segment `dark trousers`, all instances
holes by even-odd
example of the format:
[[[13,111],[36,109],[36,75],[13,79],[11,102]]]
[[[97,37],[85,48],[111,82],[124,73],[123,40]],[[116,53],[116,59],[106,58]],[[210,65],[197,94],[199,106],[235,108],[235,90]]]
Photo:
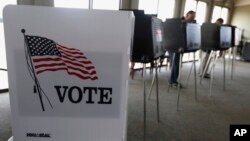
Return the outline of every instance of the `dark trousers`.
[[[179,67],[180,57],[180,53],[169,52],[171,67],[171,74],[170,78],[169,83],[177,83],[177,81],[179,74]]]

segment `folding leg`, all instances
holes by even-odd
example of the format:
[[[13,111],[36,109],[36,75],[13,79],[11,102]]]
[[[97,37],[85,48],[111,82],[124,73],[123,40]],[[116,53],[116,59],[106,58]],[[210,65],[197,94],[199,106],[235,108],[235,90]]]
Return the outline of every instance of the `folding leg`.
[[[211,59],[214,53],[214,51],[211,51],[211,52],[207,61],[208,62],[203,62],[206,63],[204,70],[202,70],[202,74],[200,80],[200,84],[201,84],[205,74],[207,70]]]
[[[194,72],[194,76],[195,90],[195,99],[197,102],[197,80],[196,75],[197,77],[196,71],[196,67],[195,56],[195,52],[193,52],[193,60]]]
[[[156,97],[157,111],[157,120],[159,124],[160,120],[160,116],[159,112],[160,114],[159,109],[159,94],[158,79],[158,63],[156,59],[155,64],[156,64],[155,67],[155,72],[156,72],[152,80],[151,87],[150,86],[150,91],[148,99],[150,99],[152,91],[152,89],[155,82],[156,84]]]
[[[170,78],[171,80],[171,75],[174,73],[172,73],[174,70],[174,66],[173,68],[175,61],[174,62],[176,54],[177,53],[174,53],[172,59],[171,70],[170,74]],[[171,85],[170,83],[168,86],[167,92],[168,91],[169,92]],[[180,60],[181,60],[181,59],[180,58]],[[179,67],[179,69],[180,69],[180,68]]]
[[[233,55],[232,60],[231,73],[231,80],[233,80],[234,69],[235,61],[236,53],[237,47],[233,47]]]
[[[159,124],[160,121],[159,106],[159,94],[158,79],[158,64],[156,59],[155,73],[156,83],[156,97],[157,111],[157,120]]]
[[[214,55],[214,59],[212,64],[211,73],[210,86],[210,98],[212,95],[212,87],[214,76],[214,71],[216,63],[218,57],[215,51]]]
[[[194,61],[193,61],[190,69],[189,74],[186,81],[186,85],[187,87],[188,83],[191,73],[193,69],[194,63]]]
[[[181,82],[180,84],[181,80],[181,68],[182,62],[181,64],[182,60],[183,53],[180,53],[180,58],[179,62],[180,60],[179,65],[179,71],[178,84],[178,92],[177,105],[177,112],[179,110],[179,106],[180,94],[180,88]]]
[[[226,88],[226,83],[225,85],[226,81],[225,83],[226,79],[226,59],[225,55],[226,57],[225,53],[226,53],[224,50],[224,54],[223,61],[224,59],[223,63],[224,61],[223,66],[223,89],[225,92]]]
[[[146,78],[144,75],[143,80],[143,141],[147,140],[146,139]],[[143,67],[143,72],[145,75],[146,71],[146,65],[144,62]]]

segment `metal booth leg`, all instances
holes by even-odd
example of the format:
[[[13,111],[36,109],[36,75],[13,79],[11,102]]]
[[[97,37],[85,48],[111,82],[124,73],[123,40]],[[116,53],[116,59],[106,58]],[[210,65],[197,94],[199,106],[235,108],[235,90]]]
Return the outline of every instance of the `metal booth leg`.
[[[157,111],[157,120],[159,124],[160,120],[160,116],[159,112],[160,114],[159,109],[159,92],[158,77],[158,63],[156,59],[155,64],[156,64],[155,67],[155,72],[156,72],[154,76],[151,84],[150,91],[148,98],[149,100],[150,98],[152,93],[152,89],[155,82],[156,82],[156,97]]]
[[[172,66],[174,66],[174,62],[176,61],[174,61],[176,54],[177,53],[173,53],[172,60],[171,69],[170,76],[170,80],[171,78],[172,73],[173,75],[173,71],[174,67]],[[169,92],[171,85],[170,83],[169,83],[167,91]]]
[[[214,52],[215,51],[211,51],[211,52],[207,61],[208,62],[203,62],[206,63],[204,70],[202,70],[202,75],[200,79],[200,84],[201,84],[205,74],[207,70],[211,59]]]
[[[181,79],[181,71],[182,59],[183,53],[180,53],[180,58],[179,62],[180,60],[179,65],[179,71],[178,84],[178,92],[177,105],[177,112],[179,110],[179,106],[180,94],[180,87],[181,83],[180,85]]]
[[[226,88],[225,84],[226,78],[226,56],[225,58],[226,54],[225,56],[226,52],[224,50],[224,54],[223,61],[224,59],[223,63],[224,61],[223,66],[223,89],[225,92]]]
[[[150,99],[153,87],[155,82],[156,75],[156,73],[153,77],[150,88],[148,99]]]
[[[233,56],[232,60],[231,73],[231,80],[233,80],[234,68],[235,61],[236,51],[237,50],[236,47],[233,47]]]
[[[159,93],[158,78],[158,63],[156,59],[156,64],[155,69],[156,73],[155,71],[156,85],[156,100],[157,104],[156,102],[157,106],[157,118],[158,124],[160,122],[159,107]]]
[[[212,95],[212,88],[214,77],[214,71],[217,60],[218,57],[215,51],[214,50],[213,56],[214,54],[214,59],[212,64],[211,73],[210,87],[210,98]]]
[[[195,90],[195,101],[197,101],[197,82],[196,75],[197,77],[196,71],[196,67],[195,56],[195,52],[193,52],[193,60],[194,72],[194,76]]]
[[[188,82],[193,68],[194,64],[195,63],[192,63],[189,73],[189,74],[186,81],[186,87],[188,84]]]
[[[146,141],[146,79],[145,75],[146,71],[146,65],[147,64],[143,63],[143,71],[144,75],[143,80],[143,103],[144,101],[143,106],[143,141]]]
[[[195,99],[197,102],[197,80],[196,67],[195,56],[195,52],[193,52],[193,62],[188,76],[186,82],[186,87],[188,85],[188,81],[190,77],[191,73],[193,69],[194,66],[194,79],[195,93]]]

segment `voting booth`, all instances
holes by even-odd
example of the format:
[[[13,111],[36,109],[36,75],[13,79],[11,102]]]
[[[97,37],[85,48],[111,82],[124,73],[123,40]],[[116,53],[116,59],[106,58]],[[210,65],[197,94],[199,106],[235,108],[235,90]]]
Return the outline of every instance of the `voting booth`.
[[[180,48],[181,49],[185,52],[192,52],[196,51],[200,49],[201,41],[201,32],[200,25],[195,23],[188,23],[183,20],[180,18],[174,18],[170,19],[166,19],[164,26],[165,43],[166,49],[172,52],[179,52]]]
[[[241,28],[236,27],[235,30],[235,34],[234,38],[235,36],[234,41],[235,39],[234,43],[235,41],[235,46],[239,46],[241,41],[242,41],[242,37],[243,31]]]
[[[238,28],[237,26],[229,25],[225,25],[225,26],[231,27],[231,46],[234,47],[239,45],[242,37],[242,29]]]
[[[143,10],[127,10],[129,11],[133,11],[135,18],[134,32],[133,43],[131,50],[131,62],[138,62],[145,63],[150,62],[156,59],[165,54],[166,51],[164,46],[163,29],[163,22],[159,19],[150,15],[146,15]]]
[[[204,23],[201,27],[201,38],[202,44],[201,48],[206,51],[209,50],[225,50],[231,47],[232,47],[232,27],[224,25],[220,25],[213,23]]]
[[[3,13],[6,44],[8,72],[10,95],[13,141],[84,141],[121,141],[126,140],[127,100],[128,92],[129,56],[133,33],[134,17],[132,12],[122,11],[88,10],[44,7],[28,6],[6,6]]]
[[[201,83],[206,71],[209,67],[209,64],[211,60],[212,62],[211,74],[210,85],[210,96],[212,96],[212,87],[214,76],[214,69],[218,58],[217,51],[224,51],[228,49],[233,46],[234,46],[235,42],[234,41],[234,34],[233,27],[228,25],[219,25],[215,23],[203,23],[201,27],[201,31],[202,49],[204,51],[210,52],[209,55],[208,59],[203,61],[203,63],[205,66],[202,72],[200,82]],[[223,90],[227,89],[226,88],[226,59],[224,55],[223,62]]]
[[[171,19],[166,19],[165,23],[164,24],[164,31],[165,47],[168,51],[173,53],[174,55],[173,54],[172,64],[176,65],[174,60],[175,60],[176,55],[180,54],[179,65],[178,90],[177,109],[178,111],[179,103],[180,91],[181,75],[181,71],[182,57],[184,53],[192,52],[193,53],[193,57],[192,66],[190,70],[190,74],[193,68],[194,74],[194,88],[195,98],[197,101],[197,93],[196,74],[195,53],[196,51],[200,49],[201,43],[201,30],[200,25],[196,23],[186,22],[184,19],[180,18],[173,18]],[[172,72],[174,71],[174,67],[172,67]],[[169,84],[168,89],[169,91],[170,86]]]

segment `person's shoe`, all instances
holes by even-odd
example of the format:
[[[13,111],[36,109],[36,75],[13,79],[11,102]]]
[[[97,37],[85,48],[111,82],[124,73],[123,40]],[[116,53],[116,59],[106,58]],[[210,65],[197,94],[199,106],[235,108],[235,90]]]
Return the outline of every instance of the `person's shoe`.
[[[204,76],[204,78],[208,78],[209,79],[210,78],[210,74],[206,73]]]
[[[170,87],[177,88],[178,88],[179,83],[177,82],[175,83],[169,83]],[[182,85],[180,83],[180,88],[182,88]]]
[[[178,88],[178,86],[179,84],[181,89],[182,87],[182,85],[181,84],[177,82],[177,83],[172,84],[174,85],[174,87]]]

